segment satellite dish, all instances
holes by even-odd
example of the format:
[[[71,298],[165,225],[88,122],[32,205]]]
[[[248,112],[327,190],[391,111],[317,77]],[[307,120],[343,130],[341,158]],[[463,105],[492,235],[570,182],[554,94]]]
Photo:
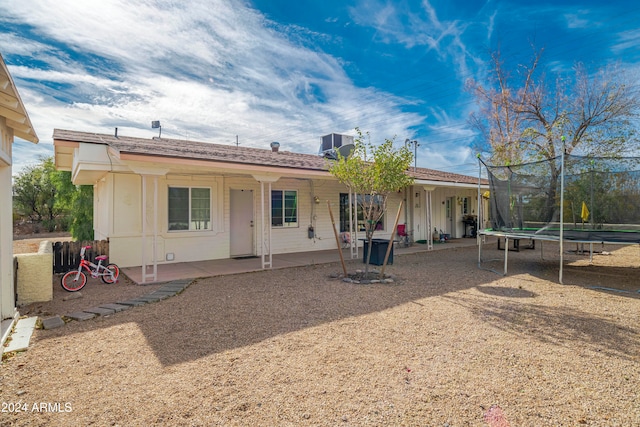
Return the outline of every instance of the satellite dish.
[[[350,156],[355,148],[355,144],[345,144],[338,148],[337,147],[337,152],[339,152],[342,157],[347,158]]]
[[[336,150],[335,149],[331,149],[331,150],[320,151],[322,152],[320,153],[323,157],[334,160],[337,160]]]

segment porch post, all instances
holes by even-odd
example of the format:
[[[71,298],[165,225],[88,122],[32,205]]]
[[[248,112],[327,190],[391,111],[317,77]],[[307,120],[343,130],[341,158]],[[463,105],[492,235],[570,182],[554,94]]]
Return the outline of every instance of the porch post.
[[[263,175],[254,174],[253,177],[256,181],[260,182],[261,190],[261,230],[260,237],[262,250],[261,251],[262,269],[272,268],[271,228],[271,220],[272,204],[271,199],[272,183],[279,180],[280,176],[267,174]],[[268,193],[265,195],[265,183],[268,183]],[[265,203],[268,207],[268,212],[265,212]]]
[[[426,226],[427,230],[426,234],[427,246],[427,250],[433,250],[433,236],[431,228],[433,227],[433,218],[432,197],[432,193],[435,189],[435,186],[429,185],[423,185],[422,187],[425,192],[425,204]]]
[[[426,225],[427,231],[426,229],[427,250],[433,250],[433,241],[431,227],[432,229],[432,191],[425,190],[425,203],[426,221]]]
[[[151,279],[153,281],[157,281],[157,248],[158,226],[158,179],[157,175],[153,175],[153,184],[154,188],[153,193],[153,227],[151,256],[152,256],[151,266],[147,264],[147,181],[148,175],[141,175],[142,181],[142,231],[141,241],[142,271],[142,283],[146,283],[147,279]],[[152,272],[148,273],[149,266],[152,267]]]
[[[147,261],[146,252],[147,235],[146,224],[146,214],[147,216],[146,208],[147,184],[146,175],[141,175],[142,184],[141,207],[141,220],[142,224],[141,237],[141,277],[142,283],[146,282]]]
[[[265,216],[265,182],[260,180],[261,188],[261,244],[262,248],[261,253],[262,269],[272,268],[271,234],[271,228],[270,224],[271,214],[271,181],[268,182],[268,193],[267,195],[268,211]]]
[[[349,189],[348,203],[349,205],[349,222],[350,244],[350,254],[352,260],[358,258],[357,233],[357,196],[353,194],[351,189]],[[354,228],[354,218],[356,223],[356,225]]]

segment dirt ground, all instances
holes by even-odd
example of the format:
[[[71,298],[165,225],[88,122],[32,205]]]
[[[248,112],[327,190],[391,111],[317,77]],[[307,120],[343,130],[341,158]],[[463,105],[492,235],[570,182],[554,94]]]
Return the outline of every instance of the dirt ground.
[[[0,368],[0,395],[3,407],[0,425],[33,426],[64,425],[136,426],[151,425],[200,426],[204,425],[415,426],[640,426],[640,248],[597,247],[592,266],[587,255],[566,254],[563,285],[558,284],[558,248],[545,243],[543,261],[539,249],[509,252],[509,274],[505,278],[485,268],[502,271],[504,252],[487,245],[483,251],[483,270],[477,267],[477,248],[461,248],[398,256],[387,270],[397,278],[396,284],[350,284],[333,277],[341,271],[339,263],[201,279],[176,297],[95,320],[69,323],[61,329],[35,331],[29,351],[8,357]],[[353,260],[347,265],[351,271],[363,265]]]

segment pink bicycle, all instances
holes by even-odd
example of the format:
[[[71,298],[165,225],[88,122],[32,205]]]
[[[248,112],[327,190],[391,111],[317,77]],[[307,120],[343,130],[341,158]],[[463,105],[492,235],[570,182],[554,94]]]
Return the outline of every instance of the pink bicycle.
[[[117,282],[119,275],[119,267],[115,264],[109,264],[105,265],[101,264],[108,258],[104,255],[98,256],[94,259],[99,263],[95,264],[85,259],[85,251],[92,246],[85,246],[81,248],[80,254],[81,260],[78,269],[65,273],[61,280],[61,285],[66,291],[73,292],[78,291],[86,285],[87,279],[87,275],[81,270],[85,269],[90,274],[92,278],[96,278],[100,277],[105,284],[112,284]]]

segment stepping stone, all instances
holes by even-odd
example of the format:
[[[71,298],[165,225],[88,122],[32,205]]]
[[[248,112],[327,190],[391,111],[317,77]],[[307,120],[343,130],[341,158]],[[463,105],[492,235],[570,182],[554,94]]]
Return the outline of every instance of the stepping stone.
[[[112,303],[108,304],[104,304],[99,307],[102,308],[113,310],[114,312],[118,312],[126,310],[131,308],[131,306],[127,305],[118,304]]]
[[[110,309],[98,307],[95,307],[83,310],[83,311],[87,313],[92,313],[101,316],[105,316],[110,315],[115,313],[115,311]]]
[[[96,315],[96,314],[84,312],[76,312],[68,314],[65,316],[68,317],[74,320],[80,321],[84,321],[92,319],[97,316]]]
[[[55,317],[45,318],[47,319],[42,319],[42,324],[44,329],[46,330],[53,329],[64,326],[66,324],[65,323],[60,316],[53,316]]]
[[[137,298],[137,300],[140,300],[150,302],[157,302],[161,300],[162,299],[168,298],[168,296],[163,297],[165,298],[158,296],[149,294],[149,295],[142,296]]]
[[[136,306],[140,306],[144,305],[148,303],[148,301],[136,299],[131,299],[133,300],[119,301],[118,300],[117,304],[124,305],[132,307]]]
[[[177,285],[170,284],[162,287],[157,290],[156,292],[160,291],[163,292],[167,292],[172,291],[177,293],[182,291],[188,287],[188,285],[183,285],[179,284]]]
[[[178,293],[175,291],[165,291],[159,290],[145,296],[157,296],[162,298],[163,299],[175,296]]]
[[[19,319],[15,326],[13,333],[11,335],[11,340],[8,345],[4,348],[4,352],[23,351],[28,349],[29,342],[36,324],[37,317],[28,317],[30,318]]]

